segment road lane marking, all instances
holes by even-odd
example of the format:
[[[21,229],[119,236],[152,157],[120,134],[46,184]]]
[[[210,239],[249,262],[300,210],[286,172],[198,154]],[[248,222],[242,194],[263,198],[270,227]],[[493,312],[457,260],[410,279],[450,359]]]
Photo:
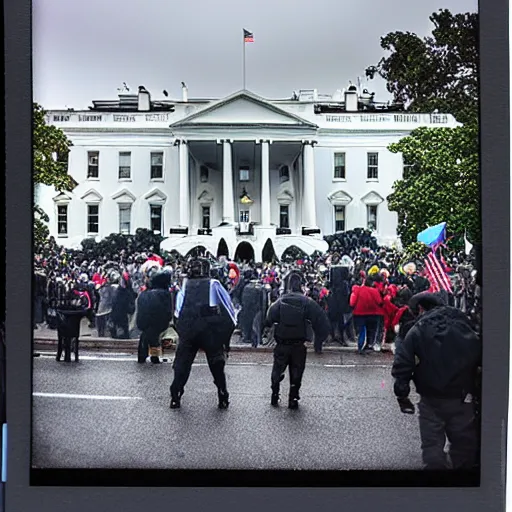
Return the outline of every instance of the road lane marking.
[[[309,366],[321,366],[327,368],[358,368],[362,367],[373,368],[390,368],[392,363],[386,364],[326,364],[311,362],[306,365]],[[95,355],[97,356],[88,356],[84,355],[79,357],[83,361],[103,361],[126,362],[136,362],[136,356],[127,357],[124,355],[119,357]],[[272,362],[267,363],[263,362],[231,362],[228,358],[227,365],[230,366],[264,366],[269,367],[274,366]],[[55,359],[55,355],[52,353],[46,353],[38,352],[39,356],[33,359]],[[203,367],[209,365],[206,363],[193,363],[193,366],[199,366]],[[174,358],[168,357],[164,363],[170,364]]]
[[[44,393],[34,392],[33,396],[37,397],[56,398],[81,399],[104,400],[142,400],[142,397],[132,397],[114,396],[92,395],[85,395],[58,393]]]

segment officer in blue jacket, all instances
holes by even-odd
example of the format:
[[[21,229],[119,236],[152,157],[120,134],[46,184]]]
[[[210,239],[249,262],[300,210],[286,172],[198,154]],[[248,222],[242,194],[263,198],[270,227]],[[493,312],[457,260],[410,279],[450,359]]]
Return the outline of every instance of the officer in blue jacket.
[[[174,379],[170,387],[171,397],[171,409],[180,408],[182,396],[196,355],[200,348],[205,352],[210,370],[218,391],[218,405],[220,409],[227,409],[229,404],[229,396],[226,385],[225,368],[226,354],[229,350],[229,342],[236,323],[236,317],[233,305],[228,294],[219,281],[210,277],[210,271],[208,261],[200,259],[194,259],[189,263],[188,272],[188,278],[179,292],[176,299],[176,330],[179,336],[179,340],[174,363]]]

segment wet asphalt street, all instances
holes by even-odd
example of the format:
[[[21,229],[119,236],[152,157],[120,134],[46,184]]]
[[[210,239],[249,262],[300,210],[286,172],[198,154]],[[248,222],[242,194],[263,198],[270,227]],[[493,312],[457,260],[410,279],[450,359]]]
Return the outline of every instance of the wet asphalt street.
[[[82,353],[79,364],[56,363],[53,353],[43,353],[34,358],[33,467],[42,468],[258,469],[421,469],[418,417],[401,414],[393,394],[390,372],[391,355],[381,353],[362,358],[353,352],[309,354],[301,393],[300,410],[287,410],[288,375],[283,383],[283,401],[278,409],[270,407],[270,378],[272,355],[263,353],[231,353],[226,370],[231,401],[229,410],[218,410],[216,391],[203,354],[197,357],[179,410],[169,410],[169,386],[172,379],[171,358],[167,363],[138,365],[134,355]]]

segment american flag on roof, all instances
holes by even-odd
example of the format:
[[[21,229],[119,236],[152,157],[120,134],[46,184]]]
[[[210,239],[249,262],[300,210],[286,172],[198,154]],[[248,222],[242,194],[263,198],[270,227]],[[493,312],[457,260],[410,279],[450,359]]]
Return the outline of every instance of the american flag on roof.
[[[250,43],[254,42],[254,37],[253,33],[245,29],[243,29],[244,37],[244,42],[246,43]]]

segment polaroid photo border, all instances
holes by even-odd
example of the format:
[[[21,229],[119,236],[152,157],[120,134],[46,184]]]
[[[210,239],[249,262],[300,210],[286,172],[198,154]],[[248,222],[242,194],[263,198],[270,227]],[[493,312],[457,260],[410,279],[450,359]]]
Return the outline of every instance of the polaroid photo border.
[[[375,507],[381,510],[396,510],[413,505],[418,512],[431,509],[497,510],[503,507],[505,495],[505,474],[508,399],[509,321],[510,308],[509,281],[503,274],[509,271],[510,208],[509,203],[510,169],[508,4],[507,0],[487,0],[479,5],[481,25],[481,121],[482,203],[483,247],[483,329],[484,351],[481,487],[467,488],[394,488],[390,489],[352,488],[272,488],[272,472],[266,472],[257,488],[206,488],[200,484],[193,488],[125,487],[118,480],[118,488],[97,487],[63,487],[64,481],[55,480],[52,487],[31,486],[30,472],[31,362],[31,295],[32,239],[31,120],[32,109],[31,4],[30,0],[10,0],[5,5],[6,121],[7,173],[6,182],[7,221],[6,226],[7,267],[6,272],[7,406],[9,433],[6,499],[7,510],[37,510],[41,512],[72,509],[78,512],[92,509],[98,511],[123,510],[127,512],[168,506],[202,511],[207,503],[224,511],[237,510],[242,506],[256,509],[279,510],[292,508],[296,510],[343,508],[365,510]]]

